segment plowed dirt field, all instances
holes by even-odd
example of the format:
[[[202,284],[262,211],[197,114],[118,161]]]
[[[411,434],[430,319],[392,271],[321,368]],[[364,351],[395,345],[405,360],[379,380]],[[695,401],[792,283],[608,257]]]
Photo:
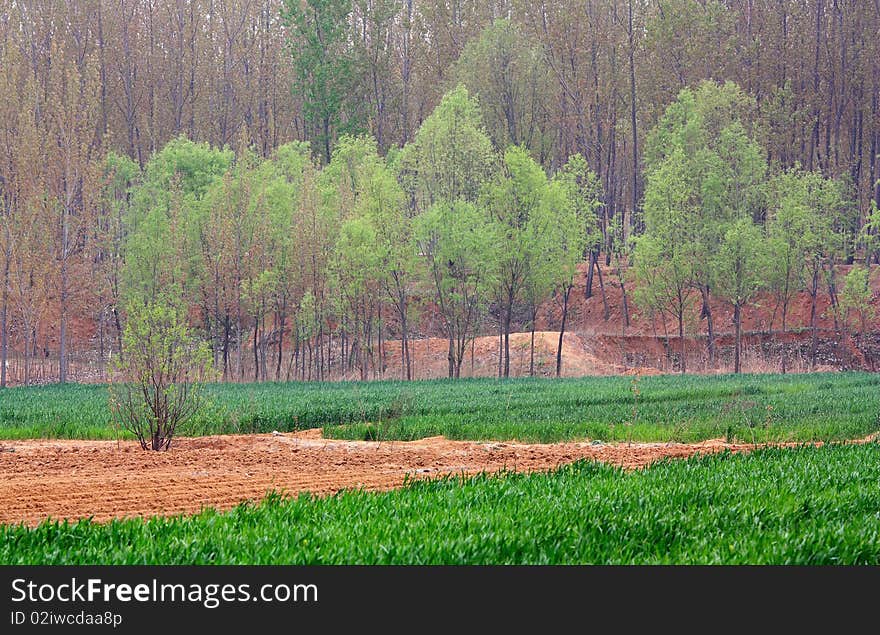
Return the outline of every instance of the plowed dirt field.
[[[47,518],[60,519],[93,518],[96,522],[125,517],[195,513],[206,507],[228,509],[246,500],[260,500],[272,489],[293,495],[307,491],[325,496],[346,488],[384,490],[401,486],[406,478],[428,478],[451,474],[470,474],[503,470],[531,471],[546,470],[583,458],[601,460],[628,468],[638,468],[665,457],[683,458],[697,453],[750,450],[753,446],[725,444],[721,439],[694,444],[609,444],[584,442],[548,444],[452,441],[438,437],[409,442],[375,442],[324,440],[318,429],[300,433],[179,438],[169,452],[144,452],[135,442],[26,440],[0,443],[0,524],[19,523],[34,525]]]

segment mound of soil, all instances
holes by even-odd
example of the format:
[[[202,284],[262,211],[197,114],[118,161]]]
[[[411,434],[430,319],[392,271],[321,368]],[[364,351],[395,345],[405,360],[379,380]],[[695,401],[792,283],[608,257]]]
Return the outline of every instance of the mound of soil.
[[[620,372],[619,367],[604,362],[589,351],[581,337],[574,333],[565,333],[563,341],[562,376],[607,375]],[[427,338],[410,341],[414,378],[418,379],[444,377],[448,375],[448,340],[440,338]],[[467,350],[461,368],[461,377],[497,377],[500,347],[499,336],[476,337],[472,347]],[[535,346],[534,359],[535,375],[548,377],[556,375],[556,357],[559,335],[558,331],[537,331],[535,335]],[[528,376],[530,371],[531,343],[531,334],[526,331],[510,334],[511,365],[510,372],[513,377]],[[388,341],[385,348],[386,378],[401,377],[401,350],[400,341]]]

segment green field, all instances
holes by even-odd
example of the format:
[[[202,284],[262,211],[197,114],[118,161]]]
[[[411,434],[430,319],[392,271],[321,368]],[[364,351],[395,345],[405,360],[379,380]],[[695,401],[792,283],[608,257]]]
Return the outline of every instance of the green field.
[[[673,563],[880,564],[880,444],[766,449],[746,455],[726,454],[658,463],[633,473],[597,463],[580,462],[549,473],[515,474],[411,483],[402,489],[385,493],[350,491],[326,498],[272,496],[260,505],[243,505],[223,514],[208,510],[197,516],[114,521],[108,524],[46,522],[34,529],[17,526],[0,527],[0,564],[314,564]]]
[[[494,379],[317,383],[214,384],[208,388],[209,406],[186,432],[190,435],[287,431],[324,426],[327,438],[411,439],[442,434],[452,439],[550,441],[581,439],[652,441],[692,441],[720,437],[747,442],[833,440],[860,438],[879,429],[880,375],[864,373],[819,373],[794,375],[656,376],[633,381],[631,377],[595,377],[568,379]],[[106,387],[93,385],[44,386],[0,391],[0,438],[114,438],[117,433],[110,424]]]

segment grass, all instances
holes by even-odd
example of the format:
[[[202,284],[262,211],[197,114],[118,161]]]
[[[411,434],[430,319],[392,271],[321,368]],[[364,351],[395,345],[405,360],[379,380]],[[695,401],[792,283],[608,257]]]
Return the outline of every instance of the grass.
[[[32,529],[21,526],[0,526],[0,564],[18,564],[484,564],[654,563],[659,564],[880,564],[880,444],[765,449],[747,455],[725,454],[658,463],[633,473],[597,463],[579,462],[548,473],[518,474],[416,482],[386,494],[350,490],[328,498],[271,496],[260,505],[244,504],[224,514],[208,510],[196,516],[115,521],[107,524],[46,522]]]
[[[595,377],[564,379],[496,379],[312,383],[219,384],[208,387],[209,405],[185,433],[189,435],[285,431],[324,426],[326,437],[406,440],[441,434],[453,439],[543,441],[582,439],[686,442],[719,437],[748,442],[838,440],[862,437],[877,430],[880,407],[880,375],[861,373],[818,373],[799,375],[657,376],[634,381],[631,377]],[[117,432],[110,426],[105,385],[53,385],[0,391],[0,439],[31,438],[115,438]]]

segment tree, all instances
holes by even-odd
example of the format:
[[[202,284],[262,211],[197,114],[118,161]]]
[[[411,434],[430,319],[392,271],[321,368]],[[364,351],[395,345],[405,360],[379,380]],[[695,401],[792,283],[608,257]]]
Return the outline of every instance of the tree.
[[[522,238],[529,247],[529,254],[523,288],[523,295],[528,311],[530,338],[529,376],[535,376],[535,333],[539,308],[545,301],[550,299],[561,271],[568,272],[566,257],[571,255],[566,253],[567,237],[562,234],[568,228],[578,231],[577,222],[572,220],[570,211],[566,215],[566,202],[563,196],[554,196],[553,188],[547,184],[539,207],[532,215]]]
[[[545,198],[549,204],[556,197],[562,198],[555,207],[556,211],[552,216],[552,224],[557,232],[554,236],[559,252],[553,280],[556,286],[556,296],[562,301],[560,330],[556,356],[556,376],[562,376],[562,351],[570,298],[578,271],[578,266],[601,240],[601,233],[596,212],[602,201],[601,185],[596,175],[589,168],[583,156],[575,153],[555,176]]]
[[[768,214],[768,230],[773,249],[770,264],[771,280],[783,307],[783,317],[797,275],[800,275],[797,288],[805,288],[810,296],[811,364],[815,366],[817,349],[817,305],[823,271],[833,271],[834,260],[842,251],[844,240],[839,228],[841,219],[846,217],[848,204],[839,183],[816,172],[806,172],[796,167],[773,179],[770,185],[770,210]]]
[[[479,101],[487,129],[497,149],[517,144],[528,148],[531,154],[542,163],[547,162],[552,154],[553,135],[550,129],[549,113],[545,101],[550,89],[550,77],[543,53],[515,23],[506,19],[498,19],[484,29],[480,36],[467,43],[455,66],[454,74],[458,82],[466,86],[469,92]]]
[[[864,255],[864,264],[869,267],[871,263],[877,261],[880,254],[880,208],[877,201],[872,201],[870,209],[857,239],[857,244],[863,249]]]
[[[405,146],[399,159],[399,176],[404,189],[409,194],[413,212],[422,212],[439,202],[452,203],[456,201],[476,202],[484,182],[490,177],[496,163],[491,141],[484,130],[479,108],[465,87],[460,85],[445,95],[440,103],[422,124],[413,141]]]
[[[354,59],[349,47],[348,18],[351,13],[351,3],[347,0],[284,0],[283,16],[290,33],[289,48],[295,72],[295,89],[302,97],[303,116],[310,126],[310,135],[315,149],[320,148],[324,162],[329,163],[331,159],[331,146],[337,131],[354,133],[358,131],[359,123],[355,118],[343,119],[346,103],[353,85]]]
[[[103,180],[96,228],[95,247],[95,256],[101,276],[101,301],[98,318],[101,329],[101,357],[103,361],[103,326],[108,313],[112,316],[116,337],[116,352],[122,351],[122,327],[120,314],[122,309],[122,272],[125,262],[125,249],[128,231],[128,224],[131,219],[132,194],[141,177],[140,167],[130,158],[112,151],[105,156]]]
[[[340,229],[333,257],[330,264],[335,288],[338,290],[342,314],[348,316],[353,320],[355,336],[354,340],[360,355],[360,380],[369,380],[369,368],[372,364],[375,377],[376,367],[372,336],[379,306],[380,287],[378,266],[381,261],[375,247],[377,241],[375,229],[369,219],[356,215],[344,221]]]
[[[322,190],[322,203],[328,218],[335,218],[334,224],[339,227],[334,234],[334,243],[329,265],[332,283],[339,295],[336,305],[338,316],[343,323],[344,338],[351,335],[350,344],[349,367],[354,361],[354,354],[358,357],[362,379],[367,379],[369,365],[376,369],[375,350],[372,345],[374,326],[378,326],[381,349],[381,312],[380,295],[382,274],[378,269],[376,226],[367,213],[383,205],[381,193],[373,190],[371,185],[377,171],[384,168],[378,156],[376,142],[373,138],[343,136],[334,150],[331,163],[322,170],[319,178]]]
[[[731,224],[724,235],[720,249],[713,262],[716,273],[715,284],[719,296],[731,302],[734,308],[735,342],[734,373],[741,373],[742,329],[742,307],[753,299],[762,286],[766,267],[765,241],[760,228],[749,218],[743,217]]]
[[[437,203],[416,220],[416,234],[420,250],[425,257],[435,299],[440,312],[444,333],[448,340],[448,377],[458,379],[467,345],[474,337],[479,318],[484,308],[487,291],[495,284],[498,267],[498,254],[502,247],[495,233],[496,229],[488,220],[484,211],[471,203],[458,201],[451,203]]]
[[[416,276],[417,252],[414,236],[413,219],[406,213],[405,196],[391,167],[377,162],[366,179],[364,195],[361,199],[361,211],[372,223],[376,231],[374,248],[377,253],[379,278],[386,297],[397,312],[401,341],[402,379],[412,379],[412,362],[409,344],[409,317],[411,286]]]
[[[689,220],[687,210],[692,196],[688,179],[689,169],[683,149],[679,148],[649,174],[645,191],[644,212],[645,232],[635,240],[633,259],[637,289],[635,295],[636,302],[644,308],[671,316],[677,321],[681,356],[681,373],[686,372],[685,316],[694,291],[693,225]]]
[[[143,304],[132,302],[127,306],[127,320],[123,336],[123,355],[118,357],[112,369],[116,379],[111,385],[109,400],[114,423],[135,436],[144,450],[168,450],[175,435],[197,414],[203,403],[202,383],[211,377],[211,359],[209,347],[190,330],[174,290]]]
[[[194,281],[191,277],[193,263],[197,262],[199,245],[193,212],[212,185],[232,164],[233,154],[231,150],[222,151],[180,137],[169,143],[145,165],[143,180],[133,191],[126,246],[126,258],[122,274],[125,302],[136,299],[144,303],[154,300],[163,288],[176,282],[181,292],[191,293]]]
[[[646,147],[646,170],[649,175],[669,161],[681,162],[678,172],[686,190],[680,201],[683,221],[693,264],[693,283],[702,296],[701,318],[706,317],[708,335],[707,344],[710,360],[714,360],[714,325],[709,301],[713,280],[718,276],[712,267],[727,229],[742,218],[758,219],[763,206],[763,185],[766,169],[763,151],[747,131],[748,116],[755,104],[736,84],[728,82],[722,85],[705,80],[694,90],[686,88],[679,93],[677,100],[669,106],[649,137]]]
[[[858,346],[864,351],[864,340],[876,315],[873,303],[874,297],[870,282],[870,268],[866,266],[853,266],[844,281],[839,303],[843,318],[844,327],[851,337],[858,333]]]
[[[788,308],[793,297],[803,287],[806,262],[803,251],[811,234],[811,212],[800,194],[799,185],[796,175],[790,172],[774,177],[768,185],[770,207],[768,211],[766,225],[769,245],[768,254],[767,285],[775,296],[777,309],[781,307],[782,334],[786,333]]]
[[[527,150],[519,146],[511,146],[505,151],[499,174],[485,185],[483,196],[485,205],[500,241],[501,250],[498,273],[496,295],[500,300],[502,332],[504,340],[504,353],[503,376],[508,378],[510,370],[510,354],[509,339],[514,307],[526,290],[531,289],[531,298],[526,298],[535,307],[538,296],[548,295],[552,279],[547,273],[546,267],[538,263],[543,257],[545,233],[541,231],[549,224],[542,216],[547,210],[545,204],[548,180],[543,170],[529,155]]]

